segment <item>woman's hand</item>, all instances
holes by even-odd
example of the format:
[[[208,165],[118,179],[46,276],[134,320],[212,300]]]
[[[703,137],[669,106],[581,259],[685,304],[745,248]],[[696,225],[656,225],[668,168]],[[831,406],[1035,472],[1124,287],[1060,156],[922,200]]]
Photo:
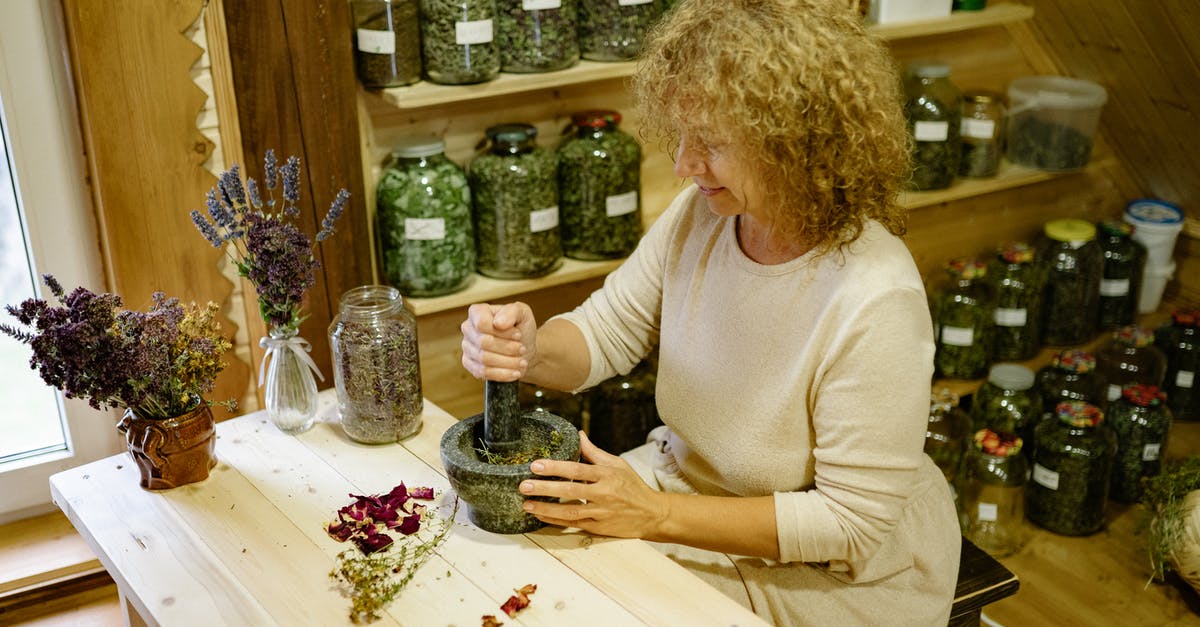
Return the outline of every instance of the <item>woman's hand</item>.
[[[516,381],[525,375],[536,349],[537,324],[531,308],[525,303],[515,302],[503,305],[475,304],[470,306],[467,319],[461,324],[462,340],[462,364],[475,378],[497,381]]]
[[[654,537],[669,513],[667,496],[648,486],[624,460],[595,446],[584,433],[580,432],[581,454],[590,464],[542,459],[531,463],[531,470],[538,475],[560,477],[570,481],[526,480],[520,484],[520,492],[527,496],[542,496],[571,501],[566,503],[525,500],[525,510],[547,524],[574,527],[599,535],[632,538]]]

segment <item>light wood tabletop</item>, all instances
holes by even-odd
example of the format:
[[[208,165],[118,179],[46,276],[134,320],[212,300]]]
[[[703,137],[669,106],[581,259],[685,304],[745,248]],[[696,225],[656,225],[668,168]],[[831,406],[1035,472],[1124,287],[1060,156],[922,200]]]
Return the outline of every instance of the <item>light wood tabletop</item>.
[[[350,546],[329,538],[324,527],[354,495],[385,494],[398,484],[434,487],[440,512],[449,515],[454,496],[440,463],[439,437],[456,419],[426,400],[421,433],[397,445],[362,445],[349,440],[336,423],[336,395],[323,391],[317,426],[300,436],[283,435],[260,411],[218,424],[216,452],[220,462],[205,481],[154,493],[139,488],[138,469],[126,453],[58,473],[49,479],[53,497],[115,580],[133,625],[349,625],[350,602],[328,579],[338,553]],[[642,541],[606,538],[553,527],[522,535],[500,535],[482,531],[469,522],[462,505],[446,539],[379,620],[378,625],[479,625],[484,615],[494,615],[508,625],[760,625],[763,621]],[[500,607],[519,587],[537,584],[529,606],[510,619]]]

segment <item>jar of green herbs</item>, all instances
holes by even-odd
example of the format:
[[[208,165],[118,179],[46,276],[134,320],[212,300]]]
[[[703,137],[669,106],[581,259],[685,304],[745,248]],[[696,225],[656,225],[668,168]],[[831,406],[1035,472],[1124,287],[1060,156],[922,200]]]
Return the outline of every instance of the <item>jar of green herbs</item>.
[[[958,174],[965,177],[981,178],[992,177],[998,173],[1002,154],[1003,123],[1005,118],[1005,108],[1002,95],[982,89],[963,93],[961,126],[962,152]]]
[[[581,54],[584,59],[599,61],[627,61],[636,57],[651,26],[655,24],[664,11],[664,0],[590,0],[579,3],[578,31]]]
[[[1036,429],[1031,480],[1027,494],[1027,517],[1033,522],[1055,533],[1074,536],[1092,534],[1103,527],[1117,445],[1116,435],[1103,421],[1103,414],[1099,408],[1088,403],[1066,402],[1056,406],[1055,418],[1041,423]]]
[[[1135,322],[1141,289],[1142,276],[1147,257],[1147,249],[1132,237],[1134,226],[1122,221],[1101,221],[1098,225],[1098,238],[1104,257],[1102,277],[1099,289],[1099,313],[1098,324],[1101,329],[1113,329]]]
[[[964,461],[961,501],[966,520],[963,535],[977,546],[996,558],[1015,554],[1025,543],[1027,534],[1024,529],[1025,492],[1029,468],[1021,437],[1012,434],[983,429],[975,432]]]
[[[1197,374],[1200,370],[1200,309],[1180,309],[1173,313],[1171,323],[1160,328],[1156,333],[1156,342],[1162,346],[1167,356],[1168,366],[1163,386],[1167,396],[1168,404],[1174,415],[1175,419],[1185,421],[1200,421],[1200,393],[1197,389]]]
[[[404,306],[401,294],[392,286],[368,285],[349,290],[340,297],[338,314],[329,326],[329,337],[341,425],[347,436],[356,441],[371,444],[393,443],[417,433],[422,423],[423,402],[416,319]]]
[[[982,377],[988,370],[991,338],[994,326],[994,296],[990,287],[986,282],[986,266],[983,261],[972,258],[957,258],[948,263],[946,268],[950,282],[937,297],[935,318],[937,322],[935,365],[938,373],[943,377],[967,379]]]
[[[993,360],[1026,360],[1035,356],[1041,345],[1040,331],[1042,300],[1045,283],[1045,274],[1041,266],[1035,263],[1035,250],[1024,242],[1006,242],[998,251],[996,256],[990,262],[987,272],[988,282],[992,285],[996,299],[993,338],[991,354]]]
[[[558,148],[558,177],[564,253],[570,257],[587,260],[611,259],[627,256],[636,247],[643,230],[640,196],[641,148],[635,138],[617,129],[622,117],[618,112],[609,110],[590,110],[572,115],[573,135]]]
[[[1111,489],[1111,497],[1116,500],[1131,503],[1140,501],[1143,491],[1142,478],[1160,475],[1162,467],[1162,456],[1165,451],[1171,422],[1171,414],[1165,403],[1167,397],[1156,385],[1132,384],[1123,387],[1121,397],[1111,404],[1108,414],[1108,422],[1116,434],[1118,443],[1117,455],[1113,470]]]
[[[1097,370],[1107,385],[1106,397],[1110,403],[1120,398],[1122,388],[1126,385],[1136,383],[1162,386],[1167,366],[1166,356],[1154,343],[1155,337],[1150,329],[1137,325],[1128,325],[1115,332],[1096,352]]]
[[[924,447],[924,451],[932,459],[942,472],[948,482],[955,482],[970,431],[970,418],[960,405],[958,396],[946,387],[932,393]]]
[[[536,145],[537,129],[529,124],[517,123],[492,126],[486,130],[487,147],[469,163],[468,175],[473,201],[479,272],[493,278],[510,279],[539,277],[552,272],[561,265],[562,247],[559,224],[556,154]]]
[[[496,0],[421,0],[421,39],[425,73],[431,81],[444,84],[466,84],[483,82],[495,78],[501,69],[500,50],[495,38]]]
[[[1051,363],[1037,372],[1035,386],[1042,400],[1042,416],[1039,423],[1053,417],[1055,409],[1059,403],[1070,401],[1087,402],[1103,409],[1107,404],[1107,387],[1105,382],[1096,370],[1096,359],[1093,353],[1082,349],[1069,349],[1056,354],[1051,358]]]
[[[1044,225],[1045,238],[1038,252],[1038,261],[1045,268],[1047,279],[1042,315],[1042,342],[1048,345],[1076,345],[1091,340],[1098,331],[1099,291],[1103,270],[1103,252],[1095,240],[1096,228],[1092,223],[1078,219],[1061,219],[1048,222]]]
[[[909,64],[905,84],[905,111],[913,144],[913,169],[909,187],[917,191],[942,189],[950,186],[958,172],[962,151],[961,128],[961,93],[950,80],[950,66],[944,63],[932,61],[920,61]]]
[[[1021,364],[1001,363],[991,366],[987,378],[974,395],[971,406],[972,430],[987,429],[1003,433],[1014,434],[1027,442],[1032,441],[1033,431],[1040,420],[1042,411],[1042,400],[1035,386],[1035,372]]]
[[[354,31],[355,60],[358,78],[366,88],[384,88],[411,84],[420,80],[422,68],[419,29],[419,0],[351,0],[350,6]]]
[[[470,190],[465,172],[445,156],[443,140],[412,137],[401,140],[395,147],[392,159],[385,168],[378,184],[376,211],[381,270],[386,280],[411,298],[446,294],[465,288],[473,280],[476,261],[474,230],[472,219]]]
[[[497,0],[497,38],[501,54],[501,69],[506,72],[523,73],[533,73],[553,71],[567,68],[577,63],[580,57],[577,29],[577,0]]]

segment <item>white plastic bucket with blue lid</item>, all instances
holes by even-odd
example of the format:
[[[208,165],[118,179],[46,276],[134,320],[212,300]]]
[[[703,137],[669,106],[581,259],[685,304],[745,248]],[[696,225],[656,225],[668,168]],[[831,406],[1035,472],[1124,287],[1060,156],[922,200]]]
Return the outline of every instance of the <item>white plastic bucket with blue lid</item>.
[[[1170,265],[1176,239],[1184,224],[1184,214],[1180,208],[1170,203],[1155,199],[1137,199],[1128,203],[1124,213],[1124,221],[1134,226],[1133,239],[1143,244],[1148,249],[1147,268],[1163,269]]]

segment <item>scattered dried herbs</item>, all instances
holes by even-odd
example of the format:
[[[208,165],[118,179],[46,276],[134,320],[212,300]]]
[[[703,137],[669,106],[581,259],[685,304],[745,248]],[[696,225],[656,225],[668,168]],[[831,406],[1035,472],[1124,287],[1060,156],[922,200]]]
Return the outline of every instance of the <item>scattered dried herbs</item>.
[[[1099,530],[1105,523],[1105,512],[1117,442],[1113,431],[1101,423],[1102,415],[1098,408],[1089,404],[1073,402],[1060,404],[1056,410],[1056,418],[1044,421],[1035,430],[1035,446],[1032,480],[1027,492],[1027,516],[1033,522],[1053,532],[1065,535],[1086,535]]]
[[[614,111],[591,111],[574,115],[574,136],[558,148],[558,174],[563,246],[565,255],[575,258],[591,260],[624,257],[632,252],[641,237],[643,228],[640,195],[640,173],[641,147],[633,137],[618,130],[620,115]]]
[[[505,454],[500,454],[490,451],[483,439],[479,440],[480,446],[475,449],[480,459],[494,465],[518,465],[527,464],[538,459],[552,458],[553,453],[562,443],[562,434],[557,430],[551,432],[548,443],[530,450],[520,450]]]
[[[421,0],[421,34],[425,73],[433,82],[448,84],[462,84],[482,82],[495,78],[500,69],[500,54],[494,39],[495,0]]]
[[[378,88],[405,85],[418,82],[422,71],[418,15],[418,0],[353,0],[351,7],[355,29],[355,57],[359,78],[365,87]]]
[[[563,69],[575,64],[580,56],[577,32],[576,0],[497,0],[497,38],[501,53],[501,69],[508,72],[543,72]]]
[[[603,61],[623,61],[633,59],[640,52],[642,44],[649,29],[662,15],[664,8],[663,0],[588,0],[579,4],[578,31],[581,53],[584,59]]]
[[[1022,115],[1011,121],[1012,127],[1009,137],[1008,150],[1009,159],[1015,163],[1040,169],[1055,171],[1083,168],[1089,160],[1092,147],[1092,140],[1089,136],[1072,127],[1041,119],[1033,115]]]

